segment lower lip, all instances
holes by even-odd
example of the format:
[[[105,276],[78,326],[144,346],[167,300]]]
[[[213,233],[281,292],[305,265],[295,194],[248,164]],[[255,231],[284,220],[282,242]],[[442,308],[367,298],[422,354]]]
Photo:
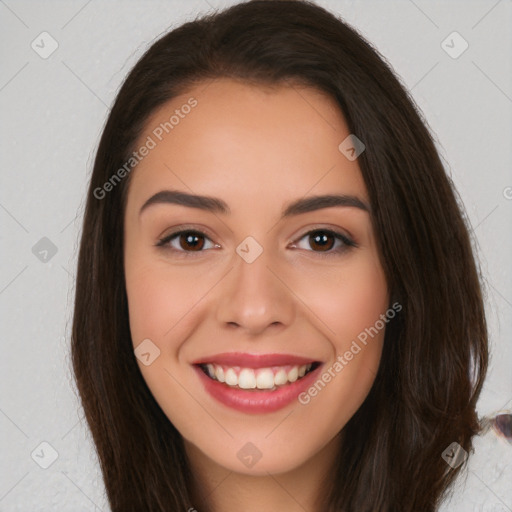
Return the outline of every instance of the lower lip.
[[[214,399],[227,406],[245,413],[267,413],[276,411],[285,407],[291,403],[315,381],[320,370],[323,365],[321,363],[316,369],[310,372],[303,377],[292,383],[285,385],[274,391],[262,390],[258,391],[250,390],[248,391],[236,388],[232,388],[225,384],[211,378],[207,376],[199,366],[194,367],[205,389]]]

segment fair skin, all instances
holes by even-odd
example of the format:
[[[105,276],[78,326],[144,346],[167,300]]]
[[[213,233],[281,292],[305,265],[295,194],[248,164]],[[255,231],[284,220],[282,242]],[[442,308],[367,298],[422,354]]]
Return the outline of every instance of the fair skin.
[[[146,383],[165,414],[182,435],[194,478],[193,506],[202,511],[319,511],[320,485],[329,477],[340,443],[339,433],[364,401],[374,381],[382,351],[384,328],[306,405],[295,400],[278,411],[249,414],[232,408],[213,399],[203,388],[191,361],[223,352],[292,354],[321,362],[319,378],[344,353],[363,330],[373,325],[389,307],[388,289],[368,211],[354,206],[332,206],[281,218],[282,211],[293,201],[317,195],[346,195],[370,203],[357,161],[348,160],[337,147],[350,133],[340,111],[331,99],[312,88],[283,86],[270,89],[225,79],[197,86],[159,108],[147,121],[140,143],[193,96],[198,102],[137,166],[132,175],[125,212],[125,274],[133,348],[149,338],[161,353],[148,367],[136,359]],[[222,199],[229,208],[229,214],[169,203],[154,203],[140,212],[147,199],[165,189]],[[160,239],[183,228],[203,232],[199,251],[178,236],[161,248],[156,246]],[[250,235],[264,251],[249,264],[235,250]],[[236,454],[249,442],[258,449],[262,457],[251,468],[244,465]],[[314,234],[324,229],[340,232],[358,245],[352,248],[330,235],[324,245],[315,242]]]

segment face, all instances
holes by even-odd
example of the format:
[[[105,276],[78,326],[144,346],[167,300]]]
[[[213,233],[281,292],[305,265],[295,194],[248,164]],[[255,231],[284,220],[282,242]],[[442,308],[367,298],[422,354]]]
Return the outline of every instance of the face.
[[[284,86],[270,89],[223,79],[196,87],[169,102],[151,116],[137,146],[149,148],[132,172],[124,221],[125,273],[132,341],[140,371],[160,407],[181,434],[189,451],[234,472],[257,475],[282,473],[297,468],[329,448],[342,428],[362,404],[374,381],[381,356],[389,297],[370,217],[368,196],[356,158],[348,158],[338,147],[350,134],[341,112],[332,100],[313,88]]]

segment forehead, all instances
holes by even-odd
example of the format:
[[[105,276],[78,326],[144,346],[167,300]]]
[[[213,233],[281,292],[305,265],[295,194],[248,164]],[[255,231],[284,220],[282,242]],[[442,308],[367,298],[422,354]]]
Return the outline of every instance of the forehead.
[[[286,85],[269,87],[252,85],[228,79],[220,79],[200,84],[163,105],[149,117],[135,147],[146,144],[152,148],[133,170],[129,196],[137,197],[137,202],[163,188],[177,188],[222,197],[232,192],[247,193],[248,197],[275,198],[281,205],[283,197],[303,196],[308,193],[327,193],[336,191],[358,195],[367,199],[366,191],[357,162],[348,160],[337,146],[350,134],[345,120],[338,106],[330,97],[311,87]]]

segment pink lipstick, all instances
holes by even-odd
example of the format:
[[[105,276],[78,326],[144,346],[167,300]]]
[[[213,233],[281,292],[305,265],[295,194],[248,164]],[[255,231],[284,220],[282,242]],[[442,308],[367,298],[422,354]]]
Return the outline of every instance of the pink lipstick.
[[[314,359],[286,354],[259,354],[237,353],[232,352],[209,356],[193,362],[194,368],[206,392],[216,400],[224,405],[246,413],[263,413],[274,412],[287,406],[292,402],[316,380],[322,363]]]

